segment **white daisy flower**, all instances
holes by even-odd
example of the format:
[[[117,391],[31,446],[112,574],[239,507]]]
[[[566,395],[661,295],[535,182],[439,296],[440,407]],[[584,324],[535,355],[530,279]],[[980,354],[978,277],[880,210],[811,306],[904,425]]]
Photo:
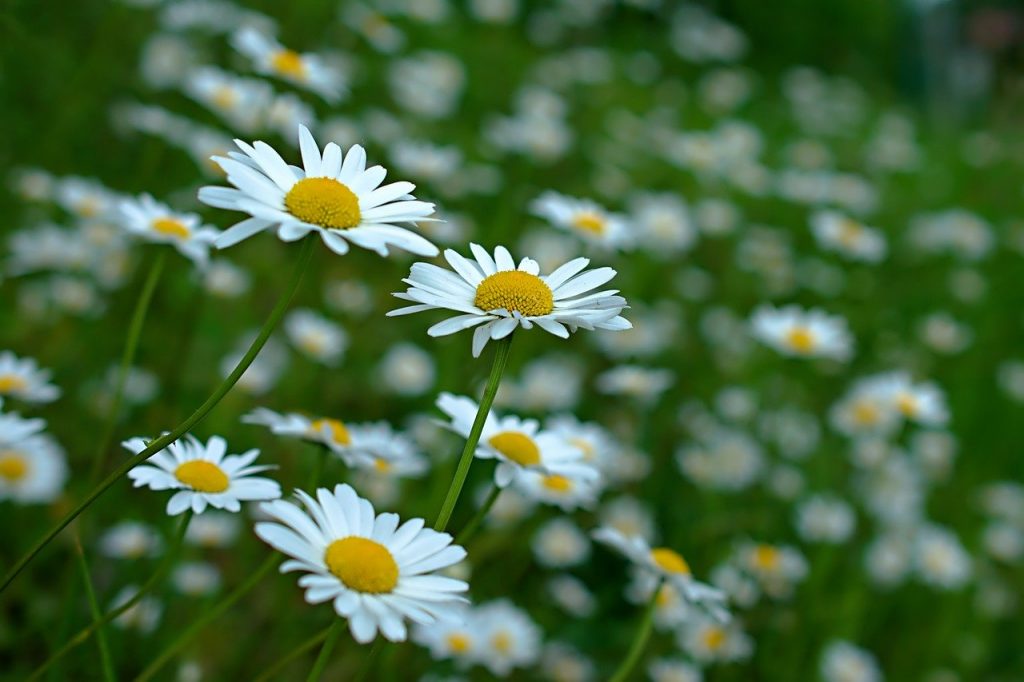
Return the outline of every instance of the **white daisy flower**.
[[[113,620],[114,624],[121,628],[138,630],[143,633],[152,632],[156,627],[163,612],[163,605],[153,597],[144,597]],[[139,586],[131,584],[126,586],[120,590],[111,602],[109,611],[115,610],[134,598],[139,593]]]
[[[285,47],[252,26],[247,26],[236,31],[231,38],[231,44],[239,52],[253,61],[254,69],[260,74],[274,76],[315,93],[331,103],[338,102],[344,90],[344,79],[342,73],[315,54],[301,54]]]
[[[527,469],[520,472],[515,481],[516,489],[525,495],[528,499],[557,506],[568,512],[580,508],[590,508],[595,504],[601,491],[600,478],[589,475],[583,478],[574,470],[558,469],[559,473],[546,473],[533,469]]]
[[[402,469],[407,471],[411,467],[419,470],[419,464],[410,461],[416,459],[413,446],[403,438],[393,433],[388,425],[381,423],[359,424],[347,423],[335,418],[321,417],[310,417],[296,413],[281,414],[260,406],[242,417],[244,423],[256,424],[268,427],[273,434],[297,438],[322,445],[341,458],[347,466],[373,466],[375,459],[390,459],[392,464],[403,458],[410,460],[408,467],[403,464]],[[381,471],[388,468],[383,464],[378,466]]]
[[[201,217],[196,214],[175,212],[167,205],[156,201],[149,194],[143,194],[137,199],[127,199],[120,202],[121,225],[130,233],[146,241],[172,245],[183,255],[192,260],[194,264],[201,267],[205,266],[209,258],[209,248],[220,233],[218,229],[202,224]]]
[[[226,455],[228,443],[221,437],[213,435],[205,445],[193,436],[187,435],[182,439],[174,442],[128,472],[136,488],[146,486],[153,490],[178,490],[168,501],[166,510],[169,515],[178,515],[191,508],[196,514],[200,514],[209,506],[237,513],[241,508],[240,502],[277,499],[282,494],[279,484],[273,480],[252,475],[274,467],[264,465],[252,466],[253,462],[259,454],[259,450],[251,449],[239,455]],[[147,441],[142,438],[133,438],[121,444],[136,455],[147,447]]]
[[[545,219],[555,226],[570,231],[589,243],[608,248],[618,249],[630,245],[633,240],[630,227],[623,216],[609,212],[597,203],[587,199],[579,199],[562,195],[552,190],[544,193],[531,203],[530,209],[533,214]]]
[[[529,667],[538,661],[541,653],[541,632],[539,628],[522,609],[517,608],[509,600],[501,599],[484,604],[475,608],[471,616],[474,631],[480,639],[477,651],[478,661],[496,676],[505,677],[516,667]]]
[[[626,536],[611,527],[600,527],[592,532],[594,539],[611,547],[622,554],[635,564],[658,576],[668,584],[672,585],[689,603],[700,606],[716,619],[720,621],[727,621],[730,617],[724,606],[727,596],[719,590],[695,579],[687,563],[680,554],[671,548],[663,547],[652,548],[641,536]]]
[[[439,250],[424,238],[393,223],[428,220],[434,209],[433,204],[415,200],[409,193],[416,187],[410,182],[397,182],[381,186],[387,171],[381,166],[366,167],[366,153],[360,145],[353,145],[345,155],[335,143],[326,144],[322,155],[308,128],[299,125],[299,139],[303,168],[288,165],[272,147],[260,141],[250,145],[240,140],[234,140],[243,153],[231,152],[228,157],[214,157],[214,161],[223,169],[234,188],[208,186],[200,189],[199,200],[214,207],[247,212],[251,217],[226,230],[216,241],[217,248],[226,248],[267,229],[276,228],[278,237],[284,241],[297,241],[310,232],[318,232],[327,247],[339,254],[347,254],[349,242],[386,256],[391,245],[423,256],[435,256]]]
[[[435,660],[450,659],[455,661],[458,666],[466,667],[479,657],[478,650],[480,640],[479,633],[473,628],[474,624],[468,616],[468,609],[456,608],[454,617],[439,620],[429,625],[415,625],[411,638],[418,644],[428,649]]]
[[[434,574],[437,570],[457,564],[467,556],[464,548],[452,544],[451,536],[425,527],[423,519],[412,519],[399,526],[399,516],[393,513],[376,514],[371,503],[358,495],[349,485],[341,484],[332,491],[325,488],[317,489],[317,500],[302,491],[295,491],[305,508],[283,500],[262,504],[261,510],[276,521],[256,524],[256,534],[276,549],[292,557],[282,565],[282,572],[297,570],[307,572],[297,581],[306,591],[306,601],[313,604],[331,601],[338,615],[347,618],[352,635],[360,644],[372,641],[379,631],[389,641],[403,641],[407,638],[406,619],[426,626],[445,616],[451,617],[454,606],[466,600],[459,595],[469,589],[465,581]]]
[[[115,558],[128,559],[136,559],[157,554],[162,546],[161,538],[154,528],[147,524],[135,521],[123,521],[109,528],[99,538],[99,549],[104,555]]]
[[[77,177],[66,177],[58,181],[55,198],[58,204],[69,213],[77,217],[89,220],[102,218],[112,215],[116,209],[118,197],[114,192],[95,180]]]
[[[905,372],[894,372],[876,377],[878,393],[901,415],[906,419],[926,426],[943,426],[948,422],[949,413],[942,390],[933,382],[914,383],[909,374]]]
[[[209,549],[222,548],[230,546],[238,535],[241,525],[238,516],[227,512],[215,511],[208,511],[202,515],[193,518],[186,529],[185,541],[190,544]]]
[[[797,549],[787,546],[748,542],[743,542],[736,551],[736,561],[745,572],[756,580],[764,593],[773,598],[789,598],[796,584],[804,579],[809,571],[807,561]]]
[[[43,425],[42,420],[24,420],[15,414],[0,415],[0,501],[7,499],[23,504],[52,502],[58,498],[68,477],[68,469],[64,453],[58,443],[51,436],[39,432]]]
[[[822,248],[835,251],[851,259],[874,263],[881,261],[886,256],[886,241],[881,231],[866,226],[855,220],[835,211],[823,210],[812,214],[810,220],[815,239]]]
[[[171,576],[172,583],[179,592],[186,596],[199,597],[208,596],[217,591],[221,584],[221,576],[216,566],[207,562],[192,561],[182,563],[176,566]]]
[[[417,448],[410,438],[396,431],[386,421],[353,425],[355,435],[353,447],[354,456],[353,466],[386,476],[397,477],[419,477],[429,469],[429,460]]]
[[[564,568],[580,564],[590,558],[591,544],[589,539],[571,519],[559,517],[547,522],[537,530],[532,539],[531,548],[538,564],[548,568]]]
[[[699,663],[725,662],[745,660],[753,653],[754,644],[750,636],[741,630],[738,622],[734,620],[727,624],[723,624],[713,619],[697,615],[686,623],[678,632],[677,640],[680,647]]]
[[[428,263],[414,263],[409,278],[402,280],[411,286],[406,292],[394,294],[400,299],[412,301],[414,305],[389,312],[388,316],[402,315],[434,309],[446,309],[463,313],[432,326],[427,333],[435,338],[477,326],[473,339],[473,356],[478,358],[488,340],[505,338],[518,327],[532,329],[534,324],[563,339],[578,328],[617,330],[630,329],[631,323],[619,315],[626,306],[626,300],[614,289],[580,296],[612,280],[616,273],[612,268],[605,267],[585,272],[589,259],[577,258],[563,265],[547,276],[540,276],[537,262],[529,258],[522,259],[517,267],[508,250],[501,246],[496,248],[493,257],[478,244],[470,244],[475,263],[450,249],[443,254],[455,273]]]
[[[285,331],[292,344],[309,357],[328,366],[336,365],[348,345],[348,338],[342,326],[312,310],[306,309],[294,309],[288,315],[284,322]]]
[[[18,358],[12,351],[1,351],[0,356],[0,399],[4,396],[10,396],[29,403],[48,403],[57,399],[61,393],[60,389],[49,382],[51,374],[49,370],[39,368],[35,360],[31,358]]]
[[[826,682],[880,682],[884,679],[875,657],[868,651],[858,647],[847,641],[837,640],[830,643],[823,652],[819,667],[822,679]]]
[[[242,132],[252,132],[259,128],[273,96],[273,89],[265,81],[249,78],[244,78],[211,66],[205,66],[193,70],[186,75],[183,82],[183,89],[186,94],[221,117],[229,126]]]
[[[475,453],[476,457],[483,459],[498,459],[498,464],[495,470],[495,483],[500,489],[510,485],[519,473],[531,470],[545,474],[561,474],[568,477],[594,481],[599,477],[598,471],[584,461],[582,451],[558,435],[540,430],[539,423],[531,419],[523,420],[513,415],[499,416],[492,411],[487,415]],[[479,407],[473,399],[444,392],[438,398],[436,406],[451,419],[446,426],[464,438],[468,438]]]
[[[794,304],[780,309],[765,304],[755,310],[751,318],[752,333],[756,338],[784,355],[795,357],[821,357],[844,361],[849,360],[853,350],[853,339],[843,318],[829,315],[818,309],[804,310]]]

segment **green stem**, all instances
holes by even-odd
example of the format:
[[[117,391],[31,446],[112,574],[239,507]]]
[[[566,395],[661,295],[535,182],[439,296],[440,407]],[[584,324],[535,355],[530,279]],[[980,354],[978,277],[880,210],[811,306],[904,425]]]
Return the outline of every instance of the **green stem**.
[[[307,678],[307,682],[318,682],[330,658],[330,655],[340,634],[344,628],[345,621],[338,617],[329,629],[323,645],[313,666]]]
[[[98,485],[78,505],[39,540],[31,548],[5,575],[0,586],[1,593],[39,552],[101,495],[130,470],[181,437],[206,416],[230,390],[248,368],[262,348],[284,315],[308,265],[315,241],[312,237],[306,237],[290,281],[259,333],[235,368],[200,407],[175,429],[150,443],[144,450],[127,460]]]
[[[662,588],[664,581],[660,580],[656,586],[644,611],[629,651],[614,674],[610,679],[610,682],[626,682],[642,655],[650,635],[658,596]]]
[[[94,613],[94,622],[77,633],[62,647],[52,655],[38,668],[32,673],[27,682],[37,679],[52,665],[73,649],[85,642],[93,632],[97,632],[97,638],[103,638],[102,627],[130,609],[140,602],[142,598],[161,582],[172,566],[193,515],[193,511],[187,510],[160,564],[150,577],[135,593],[131,598],[101,617]]]
[[[472,519],[465,526],[456,537],[455,542],[463,546],[474,534],[493,506],[503,490],[496,483],[492,483],[491,489],[487,497]]]
[[[140,673],[134,682],[143,682],[150,679],[184,647],[207,626],[214,620],[220,617],[240,599],[255,588],[264,577],[279,562],[279,556],[274,552],[264,562],[247,580],[211,608],[203,613],[193,621],[191,625],[154,659],[152,663]]]
[[[324,445],[316,442],[314,452],[314,460],[307,488],[308,492],[314,494],[326,463],[326,460],[330,453],[329,449]]]
[[[498,341],[497,340],[491,372],[480,405],[448,491],[434,526],[437,531],[444,531],[449,521],[466,480],[485,421],[495,397],[510,353],[512,334]]]
[[[103,617],[93,586],[87,560],[77,533],[74,538],[74,547],[76,556],[81,573],[91,614],[96,631],[97,646],[99,651],[103,679],[107,682],[114,682],[116,678],[110,653],[105,633],[102,627]]]
[[[385,645],[385,641],[382,637],[378,637],[374,643],[366,659],[365,659],[357,676],[354,682],[364,682],[368,679],[376,661],[379,657]]]
[[[333,626],[321,630],[317,634],[301,643],[286,654],[269,667],[264,670],[259,676],[255,678],[254,682],[266,682],[274,678],[278,672],[290,663],[315,647],[326,639]]]
[[[152,297],[164,267],[167,249],[163,248],[159,252],[151,266],[149,272],[138,299],[129,325],[127,339],[122,354],[115,385],[114,393],[105,416],[98,447],[94,457],[88,481],[93,484],[104,469],[118,419],[127,375],[134,360],[142,330]]]

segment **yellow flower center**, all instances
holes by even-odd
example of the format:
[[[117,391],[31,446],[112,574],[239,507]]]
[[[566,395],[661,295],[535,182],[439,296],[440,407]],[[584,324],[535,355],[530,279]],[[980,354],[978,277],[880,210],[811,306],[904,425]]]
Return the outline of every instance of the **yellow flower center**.
[[[175,477],[181,482],[197,491],[207,493],[217,493],[225,491],[229,486],[230,481],[228,477],[220,467],[213,463],[205,460],[192,460],[179,465],[175,470]]]
[[[711,651],[717,651],[725,644],[726,638],[726,633],[721,627],[713,626],[709,626],[704,632],[702,637],[704,645]]]
[[[351,444],[351,437],[349,432],[345,426],[340,420],[329,418],[319,419],[312,422],[311,427],[312,432],[316,434],[322,434],[326,431],[330,436],[331,440],[338,445],[347,446]]]
[[[896,404],[899,411],[906,417],[913,417],[918,412],[917,401],[913,395],[908,393],[902,393],[897,399]]]
[[[660,589],[656,597],[656,604],[658,607],[665,608],[675,603],[675,593],[671,585],[663,585]]]
[[[157,233],[184,239],[188,237],[190,233],[189,229],[180,221],[170,217],[163,217],[153,221],[152,228]]]
[[[324,560],[330,572],[349,588],[362,593],[381,594],[390,592],[398,585],[399,568],[390,551],[380,543],[363,537],[350,536],[332,542],[326,549]]]
[[[497,652],[503,654],[507,654],[511,651],[513,641],[511,636],[505,631],[501,631],[494,635],[491,641],[492,645]]]
[[[99,213],[101,204],[98,200],[92,197],[87,197],[78,202],[75,208],[78,214],[82,217],[89,218],[94,217]]]
[[[285,206],[292,215],[304,222],[332,229],[348,229],[358,226],[362,220],[358,197],[344,184],[332,178],[315,177],[300,180],[289,190],[284,199]]]
[[[0,394],[12,393],[26,388],[27,383],[23,377],[12,374],[7,374],[0,376]]]
[[[669,573],[685,575],[691,574],[687,563],[680,554],[670,548],[660,547],[651,550],[651,558],[657,566]]]
[[[525,467],[538,465],[541,461],[539,448],[531,438],[519,432],[508,431],[496,434],[489,439],[488,443],[506,458],[520,465]]]
[[[855,245],[860,238],[863,232],[863,226],[851,219],[846,218],[841,221],[838,238],[840,243],[847,247],[851,247]]]
[[[762,570],[771,571],[775,570],[779,566],[781,559],[781,553],[777,548],[767,545],[760,545],[753,551],[753,562],[755,567]]]
[[[568,442],[583,452],[583,459],[587,461],[592,461],[595,457],[596,451],[594,445],[590,442],[582,438],[569,438]]]
[[[221,86],[216,88],[212,95],[212,102],[217,108],[224,109],[229,109],[233,108],[237,100],[237,94],[235,90],[227,86]]]
[[[19,481],[25,477],[28,472],[28,464],[25,458],[19,453],[12,451],[0,452],[0,478],[12,483]]]
[[[377,472],[382,473],[389,473],[393,469],[393,465],[388,460],[381,458],[377,458],[374,462],[374,468]]]
[[[485,278],[477,287],[474,305],[485,311],[504,309],[510,312],[517,312],[527,317],[548,315],[553,309],[553,295],[549,286],[536,275],[516,270],[517,271],[500,271]]]
[[[301,55],[291,50],[283,49],[274,54],[271,60],[271,67],[279,74],[298,79],[304,79],[306,74],[305,66],[302,60]]]
[[[863,400],[858,402],[853,406],[852,415],[855,423],[862,426],[871,426],[875,424],[879,421],[880,415],[878,408],[873,402]]]
[[[553,492],[564,493],[572,490],[573,484],[570,478],[556,474],[552,474],[544,477],[542,482],[544,487]]]
[[[461,633],[452,633],[445,639],[450,650],[454,653],[460,654],[468,651],[471,645],[471,641],[468,635]]]
[[[789,330],[786,336],[786,342],[790,348],[800,353],[810,353],[816,346],[814,334],[807,327],[796,326]]]
[[[605,231],[607,227],[607,220],[602,216],[593,212],[582,212],[573,217],[572,222],[573,226],[582,231],[598,235],[602,235]]]

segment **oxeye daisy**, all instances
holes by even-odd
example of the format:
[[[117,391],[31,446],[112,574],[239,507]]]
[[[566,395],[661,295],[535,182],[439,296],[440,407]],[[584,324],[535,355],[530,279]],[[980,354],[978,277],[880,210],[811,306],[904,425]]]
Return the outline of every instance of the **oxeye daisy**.
[[[196,266],[205,266],[209,257],[209,248],[219,233],[217,229],[203,225],[200,217],[196,214],[174,212],[170,207],[153,199],[151,195],[145,194],[136,199],[127,199],[120,202],[121,222],[126,231],[146,241],[172,245],[183,255],[190,259]]]
[[[814,213],[809,220],[816,240],[822,248],[835,251],[853,260],[859,260],[874,263],[881,261],[886,256],[886,240],[880,231],[866,226],[855,220],[837,212],[825,210]]]
[[[578,328],[616,330],[630,329],[632,325],[619,314],[628,306],[616,289],[586,294],[611,280],[617,272],[608,266],[585,272],[589,259],[577,258],[561,266],[549,275],[540,276],[538,262],[524,257],[517,266],[506,247],[497,246],[493,256],[477,244],[470,244],[475,261],[468,260],[450,248],[443,254],[455,273],[428,263],[414,263],[409,278],[402,280],[411,286],[406,292],[394,294],[400,299],[412,301],[414,305],[389,312],[388,316],[402,315],[434,309],[444,309],[463,313],[432,326],[428,331],[429,336],[440,337],[476,326],[472,350],[474,357],[478,357],[488,341],[506,337],[518,327],[532,329],[534,324],[559,337],[566,338]]]
[[[620,248],[628,245],[633,241],[631,231],[624,217],[609,212],[597,203],[587,199],[579,199],[562,195],[549,190],[534,200],[530,207],[532,213],[549,221],[552,225],[572,232],[587,242],[607,248]]]
[[[429,461],[416,447],[410,439],[401,433],[395,431],[388,423],[382,421],[357,425],[353,427],[355,434],[353,466],[386,476],[401,477],[419,477],[429,469]]]
[[[288,165],[272,147],[258,140],[252,146],[240,140],[234,140],[243,153],[231,152],[228,157],[214,157],[214,161],[224,170],[233,188],[209,186],[200,189],[199,199],[211,206],[248,213],[251,217],[226,230],[215,243],[218,248],[226,248],[267,229],[276,228],[278,237],[284,241],[297,241],[312,231],[319,233],[326,246],[338,254],[347,254],[349,242],[386,256],[391,245],[422,256],[435,256],[439,250],[425,238],[394,224],[432,219],[433,204],[416,200],[409,194],[416,186],[404,181],[381,186],[387,171],[381,166],[366,167],[366,153],[360,145],[353,145],[344,156],[338,144],[328,143],[322,153],[306,126],[299,125],[299,139],[303,168]]]
[[[279,484],[273,480],[252,475],[273,467],[264,465],[252,466],[259,453],[255,448],[238,455],[227,455],[227,442],[219,436],[212,436],[205,445],[193,436],[187,434],[127,473],[136,487],[148,486],[151,490],[178,490],[168,501],[166,510],[169,515],[181,514],[190,508],[199,515],[209,506],[237,513],[241,507],[240,502],[270,500],[280,497],[281,491]],[[136,455],[147,447],[147,441],[142,438],[133,438],[121,444]]]
[[[292,344],[312,359],[329,366],[336,365],[347,347],[348,338],[344,330],[340,325],[309,309],[297,309],[290,312],[285,321],[285,331]]]
[[[688,564],[679,553],[668,547],[652,547],[640,536],[626,536],[611,527],[601,527],[592,532],[594,538],[618,551],[638,566],[656,575],[669,584],[690,603],[700,606],[717,619],[723,621],[728,620],[729,615],[724,606],[726,595],[718,589],[696,580],[693,576]]]
[[[301,54],[285,47],[255,28],[248,26],[240,29],[233,34],[231,40],[232,46],[242,54],[252,60],[256,71],[264,75],[271,75],[318,94],[327,101],[332,103],[339,100],[343,90],[343,78],[341,72],[327,64],[318,55],[308,54]]]
[[[297,581],[306,591],[306,601],[313,604],[331,601],[338,615],[347,618],[352,635],[360,644],[372,641],[379,631],[389,641],[404,641],[407,636],[406,619],[421,625],[429,625],[442,618],[454,616],[453,609],[466,600],[460,595],[469,589],[465,581],[434,574],[439,570],[456,564],[466,557],[465,549],[452,543],[451,536],[425,527],[423,519],[412,519],[399,526],[399,515],[391,513],[376,514],[371,503],[357,495],[350,485],[342,484],[331,490],[323,488],[316,490],[316,499],[300,490],[295,492],[305,509],[294,503],[282,500],[261,505],[261,510],[275,521],[258,523],[255,530],[259,537],[276,549],[293,558],[282,565],[282,572],[298,570],[307,573]]]
[[[312,418],[295,413],[281,414],[263,407],[255,409],[242,417],[244,423],[256,424],[268,427],[273,434],[298,438],[323,445],[339,456],[349,466],[354,466],[357,449],[362,431],[353,425],[335,418],[323,417]]]
[[[492,411],[488,413],[475,453],[476,457],[483,459],[498,459],[498,465],[495,471],[495,484],[502,488],[507,487],[520,471],[533,470],[543,473],[560,473],[565,476],[594,481],[599,475],[597,470],[585,462],[583,452],[558,435],[541,431],[537,421],[530,419],[523,420],[513,415],[499,416]],[[458,396],[445,392],[440,395],[437,401],[438,408],[447,415],[450,421],[446,426],[463,437],[468,438],[479,407],[477,403],[468,397]]]
[[[848,360],[853,350],[853,339],[843,318],[830,315],[818,309],[804,310],[794,305],[778,309],[767,304],[755,310],[751,318],[751,328],[755,337],[784,355],[809,358],[814,357],[828,358],[843,361]]]
[[[541,630],[523,610],[514,606],[509,600],[501,599],[481,605],[473,611],[472,618],[474,629],[480,639],[477,651],[478,661],[496,676],[506,677],[515,667],[528,667],[537,662],[541,653]]]
[[[874,381],[879,395],[899,414],[907,420],[930,426],[944,426],[949,418],[949,414],[942,391],[936,384],[930,382],[914,383],[907,372],[893,372],[876,377]]]
[[[0,500],[9,499],[19,503],[45,503],[53,501],[59,496],[68,477],[68,469],[63,451],[53,438],[41,432],[45,422],[37,419],[26,420],[15,414],[0,414]]]
[[[39,368],[35,360],[31,358],[20,358],[10,351],[2,351],[0,355],[0,397],[7,396],[13,397],[29,403],[47,403],[57,399],[60,395],[60,389],[49,382],[51,371]]]
[[[532,500],[558,506],[565,511],[571,511],[580,508],[589,508],[593,506],[600,492],[600,478],[588,475],[581,477],[575,470],[571,472],[563,468],[549,473],[535,470],[523,470],[515,479],[516,488],[528,498]]]

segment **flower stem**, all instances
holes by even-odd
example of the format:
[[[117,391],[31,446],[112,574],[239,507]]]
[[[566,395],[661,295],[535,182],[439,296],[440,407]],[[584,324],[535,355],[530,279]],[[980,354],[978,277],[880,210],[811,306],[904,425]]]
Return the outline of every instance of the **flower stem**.
[[[115,384],[113,396],[109,404],[97,450],[94,456],[88,482],[94,483],[104,469],[118,419],[127,375],[134,360],[142,330],[152,297],[164,267],[167,249],[163,248],[158,253],[150,268],[148,275],[138,298],[129,326],[126,342],[122,354]]]
[[[332,651],[339,635],[344,628],[344,620],[338,617],[329,629],[322,647],[307,678],[307,682],[318,682],[329,660]]]
[[[502,490],[496,483],[492,483],[492,487],[486,499],[474,516],[459,533],[456,537],[455,543],[462,545],[472,537],[500,495]]]
[[[99,652],[103,679],[107,682],[114,682],[116,678],[110,653],[105,633],[102,628],[103,616],[93,587],[92,580],[88,565],[80,539],[76,533],[74,540],[74,547],[77,560],[82,576],[85,590],[96,632],[97,645]]]
[[[496,342],[494,358],[489,378],[480,405],[448,491],[434,526],[437,531],[444,531],[447,526],[465,482],[473,459],[474,453],[480,438],[485,421],[495,397],[510,353],[512,334]]]
[[[37,668],[28,679],[29,681],[37,679],[52,665],[73,649],[88,640],[89,636],[95,631],[98,639],[103,640],[102,627],[133,607],[162,580],[173,564],[194,513],[190,510],[185,513],[174,537],[169,545],[160,564],[147,581],[126,601],[100,617],[97,610],[93,615],[93,623],[79,631],[62,647]],[[81,553],[80,544],[76,549]],[[79,542],[77,535],[74,541]]]
[[[629,651],[614,674],[610,679],[610,682],[624,682],[629,679],[632,671],[641,657],[650,635],[658,596],[665,581],[659,580],[644,611]]]
[[[254,682],[266,682],[269,680],[274,679],[278,672],[291,662],[311,650],[325,640],[333,627],[333,625],[322,630],[312,637],[301,643],[286,654],[269,667],[264,670],[259,676],[254,679]]]
[[[290,281],[265,323],[245,354],[233,370],[198,409],[176,428],[152,442],[138,454],[128,459],[97,486],[78,505],[31,547],[29,551],[16,562],[3,578],[0,588],[1,593],[39,552],[101,495],[130,470],[181,437],[206,416],[234,386],[256,357],[284,315],[308,265],[315,242],[314,238],[306,237]]]
[[[374,643],[369,653],[363,663],[360,670],[355,678],[355,682],[364,682],[369,679],[369,676],[373,669],[376,661],[379,657],[385,645],[385,640],[379,637]]]

